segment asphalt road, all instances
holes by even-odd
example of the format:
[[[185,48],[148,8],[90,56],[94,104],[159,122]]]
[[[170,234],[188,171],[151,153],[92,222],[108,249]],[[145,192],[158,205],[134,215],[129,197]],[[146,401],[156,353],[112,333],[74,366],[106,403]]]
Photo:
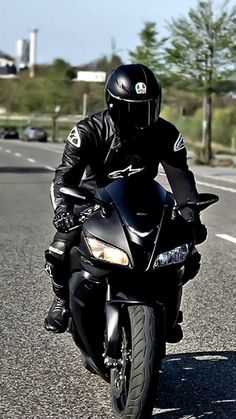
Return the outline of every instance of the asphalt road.
[[[61,160],[62,144],[30,144],[12,140],[1,140],[0,145],[0,254],[1,351],[0,370],[1,394],[0,419],[34,419],[56,418],[79,419],[112,418],[109,396],[109,386],[98,377],[92,375],[82,367],[80,355],[69,334],[53,335],[46,332],[43,327],[43,320],[52,299],[51,283],[43,270],[44,253],[54,234],[49,196],[49,186],[54,174],[54,169]],[[192,167],[196,177],[199,191],[217,193],[221,201],[205,211],[202,218],[208,227],[209,234],[207,242],[197,247],[202,254],[202,268],[196,279],[185,286],[182,307],[184,314],[184,338],[180,344],[168,345],[168,354],[163,364],[158,397],[152,418],[168,419],[193,418],[236,418],[236,365],[235,360],[236,338],[235,315],[236,223],[236,169]],[[165,177],[160,174],[159,179],[165,184]]]

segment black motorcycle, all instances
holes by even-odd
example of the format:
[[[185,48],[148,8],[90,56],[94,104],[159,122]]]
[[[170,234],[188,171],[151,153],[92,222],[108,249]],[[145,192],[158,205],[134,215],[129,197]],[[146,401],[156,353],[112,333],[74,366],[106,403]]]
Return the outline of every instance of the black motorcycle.
[[[194,228],[181,215],[182,210],[189,208],[198,216],[203,209],[218,201],[218,196],[211,194],[199,194],[198,202],[187,201],[181,205],[175,205],[173,195],[155,181],[146,182],[142,187],[132,177],[117,179],[107,186],[97,190],[95,197],[85,190],[63,187],[60,191],[74,204],[90,203],[89,207],[80,213],[81,231],[79,243],[74,245],[71,251],[71,271],[69,283],[71,320],[70,328],[74,341],[82,353],[84,366],[91,372],[99,375],[110,384],[112,405],[115,418],[133,418],[146,419],[151,416],[156,396],[161,362],[165,355],[167,333],[181,319],[179,310],[185,266],[195,249]]]

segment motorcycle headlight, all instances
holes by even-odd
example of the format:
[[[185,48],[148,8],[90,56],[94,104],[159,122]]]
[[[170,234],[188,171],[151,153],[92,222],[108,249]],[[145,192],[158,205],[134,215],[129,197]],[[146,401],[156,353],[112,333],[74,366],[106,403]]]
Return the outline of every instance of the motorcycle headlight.
[[[184,261],[186,258],[189,252],[189,246],[188,244],[184,244],[175,248],[164,252],[158,255],[155,260],[153,266],[154,269],[158,268],[159,266],[168,265],[179,263]]]
[[[130,264],[128,256],[125,252],[117,248],[107,244],[97,239],[93,238],[86,237],[86,240],[90,251],[93,256],[97,259],[111,263],[120,265],[125,266],[130,266]]]

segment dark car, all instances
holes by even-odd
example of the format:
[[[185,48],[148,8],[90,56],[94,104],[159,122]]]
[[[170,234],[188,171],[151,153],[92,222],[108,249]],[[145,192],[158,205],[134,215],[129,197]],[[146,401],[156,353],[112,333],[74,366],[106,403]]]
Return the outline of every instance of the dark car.
[[[1,130],[0,128],[0,138],[5,139],[19,139],[19,134],[18,130],[14,127],[10,126],[6,127],[5,127]]]
[[[22,140],[25,141],[37,141],[46,142],[48,137],[48,135],[44,128],[40,127],[35,127],[29,126],[24,129],[22,136]]]

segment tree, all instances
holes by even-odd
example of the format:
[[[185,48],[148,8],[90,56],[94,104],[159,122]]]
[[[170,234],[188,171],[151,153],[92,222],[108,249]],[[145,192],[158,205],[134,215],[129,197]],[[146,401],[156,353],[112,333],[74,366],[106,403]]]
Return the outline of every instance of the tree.
[[[139,34],[140,39],[142,43],[138,46],[137,46],[135,51],[129,51],[129,55],[132,63],[138,63],[143,64],[149,67],[158,77],[158,78],[163,79],[163,75],[162,77],[164,67],[163,66],[162,57],[163,53],[162,50],[167,38],[162,38],[159,40],[157,40],[158,32],[156,29],[156,24],[153,22],[145,22],[143,30]]]
[[[219,8],[219,14],[215,13],[216,7],[211,0],[198,1],[196,9],[190,9],[187,18],[183,17],[177,19],[173,19],[169,22],[170,38],[169,37],[170,45],[166,49],[166,62],[173,80],[178,81],[203,95],[203,122],[202,133],[206,164],[210,162],[212,158],[212,150],[211,146],[212,134],[212,93],[219,93],[220,85],[223,91],[223,86],[235,75],[236,65],[236,5],[229,9],[228,0],[224,1]]]

